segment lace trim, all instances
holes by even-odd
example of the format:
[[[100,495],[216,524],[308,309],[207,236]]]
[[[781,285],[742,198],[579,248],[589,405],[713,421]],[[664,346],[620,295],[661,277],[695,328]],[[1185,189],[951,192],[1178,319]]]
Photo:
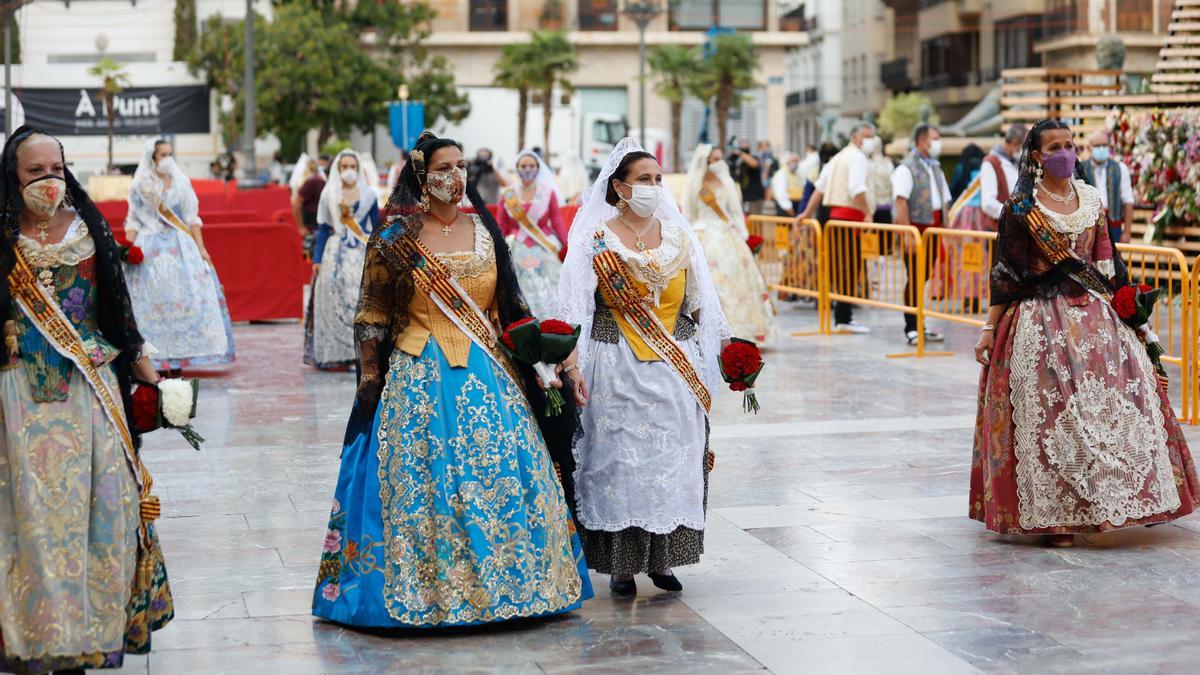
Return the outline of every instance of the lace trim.
[[[680,271],[689,267],[691,256],[689,240],[681,228],[672,221],[660,221],[662,242],[658,247],[641,252],[630,249],[623,244],[617,234],[605,224],[601,226],[604,236],[605,244],[619,256],[627,265],[632,276],[638,281],[646,285],[657,304],[662,292],[666,289],[673,277]]]
[[[1046,366],[1048,342],[1034,316],[1046,310],[1045,301],[1027,300],[1021,303],[1011,362],[1011,390],[1020,528],[1028,530],[1076,526],[1095,526],[1109,521],[1118,527],[1128,521],[1175,510],[1181,505],[1166,444],[1165,423],[1148,357],[1130,329],[1118,324],[1116,338],[1105,331],[1090,342],[1102,342],[1123,363],[1131,353],[1138,363],[1141,377],[1127,384],[1128,391],[1116,387],[1092,373],[1086,373],[1066,402],[1056,387],[1039,392],[1038,373]],[[1110,359],[1106,367],[1108,377],[1118,375],[1118,363]],[[1058,350],[1070,349],[1061,334],[1053,339]],[[1062,409],[1047,427],[1047,409]],[[1082,354],[1100,345],[1080,345]],[[1134,399],[1140,399],[1149,416],[1135,405]]]
[[[88,227],[80,215],[76,215],[61,243],[42,244],[35,239],[21,235],[18,239],[18,245],[34,267],[76,266],[81,262],[95,255],[96,249]]]
[[[1061,214],[1045,207],[1040,200],[1036,198],[1040,190],[1035,185],[1034,192],[1036,206],[1047,219],[1051,226],[1057,231],[1069,236],[1072,246],[1075,246],[1078,236],[1097,222],[1101,207],[1099,194],[1092,186],[1076,179],[1071,182],[1079,198],[1079,204],[1075,211],[1069,214]]]
[[[495,264],[495,251],[491,237],[479,216],[473,214],[475,246],[473,251],[463,251],[448,253],[439,253],[435,254],[440,261],[445,264],[455,278],[461,279],[478,277],[489,271]]]

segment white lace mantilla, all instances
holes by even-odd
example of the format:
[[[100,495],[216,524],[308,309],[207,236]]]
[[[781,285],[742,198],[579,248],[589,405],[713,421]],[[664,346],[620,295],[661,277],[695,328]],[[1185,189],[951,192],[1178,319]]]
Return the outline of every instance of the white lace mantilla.
[[[1011,390],[1020,528],[1030,530],[1058,527],[1096,526],[1109,521],[1115,525],[1178,509],[1180,500],[1169,455],[1164,419],[1149,358],[1133,332],[1113,317],[1114,331],[1059,331],[1047,337],[1048,315],[1060,299],[1030,299],[1021,303],[1011,362]],[[1086,361],[1092,351],[1105,353],[1106,372],[1056,373],[1058,369]],[[1052,385],[1039,390],[1047,371],[1059,377],[1075,377],[1073,393],[1064,401],[1063,390]],[[1130,359],[1135,361],[1139,373],[1122,388],[1113,384]],[[1085,309],[1073,308],[1062,319],[1080,326]],[[1088,308],[1095,312],[1100,301],[1094,300]]]
[[[1039,186],[1034,187],[1035,204],[1055,230],[1067,235],[1073,248],[1079,235],[1096,223],[1100,215],[1101,205],[1099,193],[1095,188],[1085,182],[1074,179],[1072,184],[1079,198],[1079,205],[1074,212],[1067,214],[1062,214],[1045,207],[1038,196],[1042,191]]]

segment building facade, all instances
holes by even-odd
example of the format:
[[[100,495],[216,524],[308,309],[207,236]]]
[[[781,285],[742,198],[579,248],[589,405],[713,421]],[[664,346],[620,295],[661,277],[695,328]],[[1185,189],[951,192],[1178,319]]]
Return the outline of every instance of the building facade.
[[[893,13],[892,55],[881,65],[880,80],[891,91],[922,91],[929,95],[943,122],[952,123],[964,115],[995,87],[1004,68],[1047,67],[1078,69],[1096,69],[1095,47],[1105,35],[1119,34],[1126,47],[1125,70],[1135,88],[1153,72],[1170,23],[1172,0],[881,0]]]

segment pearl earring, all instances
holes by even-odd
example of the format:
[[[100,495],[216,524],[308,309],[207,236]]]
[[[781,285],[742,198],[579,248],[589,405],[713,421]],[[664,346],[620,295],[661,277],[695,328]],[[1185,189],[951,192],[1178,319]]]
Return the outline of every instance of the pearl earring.
[[[1039,164],[1036,169],[1036,174],[1038,181],[1042,180],[1043,176],[1043,167]]]

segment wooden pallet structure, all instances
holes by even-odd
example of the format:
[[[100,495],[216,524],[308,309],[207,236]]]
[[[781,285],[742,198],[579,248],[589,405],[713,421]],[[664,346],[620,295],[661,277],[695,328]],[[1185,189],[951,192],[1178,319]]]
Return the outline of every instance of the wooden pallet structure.
[[[1123,88],[1121,71],[1109,70],[1088,70],[1044,68],[1003,69],[1001,102],[1004,130],[1019,122],[1028,126],[1039,120],[1049,118],[1061,119],[1069,123],[1078,136],[1083,137],[1104,126],[1105,119],[1119,107],[1114,102]]]
[[[1151,91],[1157,94],[1172,95],[1200,91],[1200,0],[1176,0],[1169,25],[1166,43],[1160,51],[1160,56],[1151,83]]]

